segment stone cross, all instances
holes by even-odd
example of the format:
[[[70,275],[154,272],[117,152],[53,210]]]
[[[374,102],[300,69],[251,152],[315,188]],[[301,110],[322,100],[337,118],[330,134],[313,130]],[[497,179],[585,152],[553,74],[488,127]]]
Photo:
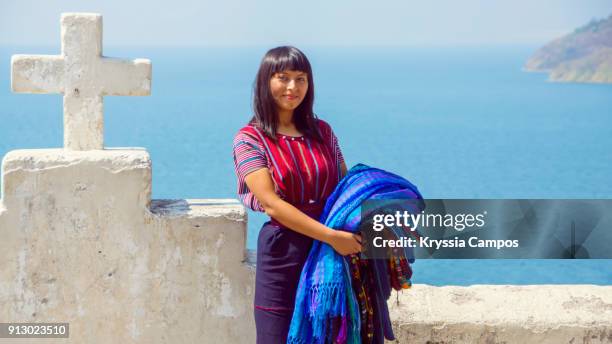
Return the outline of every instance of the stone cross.
[[[151,81],[151,62],[147,59],[128,60],[102,57],[102,18],[101,14],[77,13],[64,13],[61,17],[61,55],[13,55],[12,60],[11,87],[14,92],[25,93],[63,93],[64,135],[64,148],[70,150],[95,150],[104,148],[103,135],[103,96],[108,95],[139,96],[150,95]]]

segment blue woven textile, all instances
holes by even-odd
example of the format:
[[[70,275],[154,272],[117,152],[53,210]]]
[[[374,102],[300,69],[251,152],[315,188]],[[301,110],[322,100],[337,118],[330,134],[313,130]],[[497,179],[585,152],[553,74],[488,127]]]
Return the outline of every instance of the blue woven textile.
[[[329,245],[315,240],[302,271],[296,297],[296,302],[287,341],[289,344],[361,343],[359,307],[351,285],[350,271],[347,261]],[[339,183],[326,202],[320,221],[329,227],[354,233],[358,231],[361,219],[360,206],[367,199],[423,199],[416,187],[404,178],[388,172],[360,164],[349,170],[347,174]],[[376,288],[376,301],[380,306],[383,314],[377,315],[383,324],[385,337],[393,338],[386,303],[391,291],[385,271],[375,271],[378,281]]]

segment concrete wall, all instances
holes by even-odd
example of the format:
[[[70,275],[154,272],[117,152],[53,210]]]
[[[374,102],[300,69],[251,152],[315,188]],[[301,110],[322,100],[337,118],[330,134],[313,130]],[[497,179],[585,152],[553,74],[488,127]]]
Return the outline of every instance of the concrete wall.
[[[57,149],[12,151],[4,159],[2,165],[3,198],[0,206],[0,322],[70,322],[70,339],[35,339],[36,343],[254,343],[254,323],[252,317],[253,269],[243,262],[247,220],[244,208],[234,200],[151,200],[151,161],[145,149],[117,149],[80,152]],[[394,294],[389,303],[398,343],[612,343],[612,287],[582,286],[501,286],[437,287],[417,285],[399,295],[399,305]],[[26,343],[24,339],[0,339],[0,343]]]
[[[146,150],[120,149],[82,152],[51,149],[11,151],[2,161],[3,193],[0,221],[0,322],[70,322],[70,343],[187,343],[252,342],[254,323],[252,317],[253,271],[243,262],[246,233],[246,216],[244,208],[233,200],[151,200],[151,161]]]
[[[499,286],[488,285],[434,287],[425,285],[416,285],[411,289],[399,294],[399,306],[394,295],[389,302],[390,312],[398,342],[403,343],[435,344],[464,343],[492,344],[497,343],[577,344],[598,343],[612,343],[612,287],[606,286],[578,285]]]

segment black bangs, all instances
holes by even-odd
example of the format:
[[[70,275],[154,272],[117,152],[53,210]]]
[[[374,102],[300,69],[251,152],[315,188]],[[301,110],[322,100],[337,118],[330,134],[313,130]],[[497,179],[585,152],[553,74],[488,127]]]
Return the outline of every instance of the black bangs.
[[[292,119],[297,129],[305,135],[322,142],[322,137],[318,127],[317,118],[313,111],[314,97],[314,83],[311,66],[309,61],[303,52],[296,48],[291,46],[281,46],[269,50],[262,59],[255,81],[253,89],[253,106],[254,114],[251,123],[259,127],[266,135],[275,141],[279,120],[277,107],[270,90],[270,80],[275,73],[286,71],[300,71],[307,74],[308,84],[308,88],[305,96],[302,102],[294,111]]]
[[[311,67],[309,62],[304,54],[296,48],[284,46],[270,50],[270,55],[267,54],[265,59],[270,65],[271,73],[273,74],[279,72],[288,70],[305,72],[309,74],[311,73]]]

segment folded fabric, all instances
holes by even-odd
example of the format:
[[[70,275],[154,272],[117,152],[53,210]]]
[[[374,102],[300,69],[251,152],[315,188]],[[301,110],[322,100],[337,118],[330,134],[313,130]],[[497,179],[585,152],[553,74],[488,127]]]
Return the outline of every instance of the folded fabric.
[[[373,343],[382,343],[385,338],[392,340],[393,336],[386,302],[390,295],[391,289],[405,288],[409,286],[410,271],[405,256],[403,261],[397,257],[385,261],[373,260],[358,262],[358,256],[344,258],[329,245],[315,240],[302,271],[297,291],[294,311],[287,341],[288,344],[362,343],[362,340]],[[380,169],[359,164],[350,169],[327,200],[320,221],[329,227],[354,233],[358,231],[361,220],[360,207],[365,200],[374,199],[423,199],[416,186],[403,178]],[[359,282],[353,285],[354,280]]]

